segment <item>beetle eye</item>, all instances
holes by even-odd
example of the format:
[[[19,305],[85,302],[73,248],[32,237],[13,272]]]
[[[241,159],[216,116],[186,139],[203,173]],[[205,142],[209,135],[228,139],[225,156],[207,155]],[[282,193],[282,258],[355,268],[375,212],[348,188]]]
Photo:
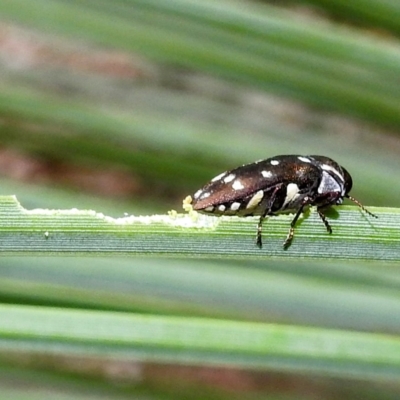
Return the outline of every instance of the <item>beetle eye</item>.
[[[351,191],[352,187],[353,184],[352,179],[350,175],[345,168],[342,167],[344,180],[344,184],[345,194],[347,194]]]

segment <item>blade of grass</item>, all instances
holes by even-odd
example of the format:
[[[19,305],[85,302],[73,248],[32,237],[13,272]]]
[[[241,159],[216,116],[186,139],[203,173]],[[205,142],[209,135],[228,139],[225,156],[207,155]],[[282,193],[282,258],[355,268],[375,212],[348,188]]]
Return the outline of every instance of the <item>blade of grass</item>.
[[[307,0],[308,3],[312,3],[336,16],[340,15],[340,17],[354,22],[357,24],[363,23],[366,25],[372,25],[374,30],[378,26],[384,29],[392,31],[396,34],[400,34],[400,3],[396,0],[391,0],[382,2],[381,0],[354,0],[350,2],[346,0]]]
[[[75,37],[79,36],[103,45],[142,53],[157,60],[203,70],[232,80],[289,95],[316,105],[353,113],[384,124],[400,125],[397,76],[400,69],[400,53],[397,47],[374,38],[365,39],[365,35],[327,25],[296,21],[290,14],[279,12],[276,8],[249,4],[246,8],[234,2],[197,2],[184,0],[168,1],[151,1],[133,0],[127,5],[123,2],[114,2],[110,10],[110,2],[90,2],[82,3],[59,1],[37,1],[32,4],[15,0],[2,2],[0,8],[2,15],[35,26]],[[331,79],[332,73],[337,79]]]
[[[163,255],[187,257],[230,257],[263,258],[268,257],[291,258],[306,257],[321,259],[325,258],[400,261],[400,232],[398,228],[400,221],[400,209],[371,208],[372,212],[379,215],[379,219],[372,219],[363,215],[357,207],[344,206],[340,208],[340,219],[334,209],[327,215],[338,220],[333,224],[334,234],[328,235],[315,213],[306,212],[297,225],[295,240],[288,250],[284,250],[282,244],[285,237],[292,217],[288,215],[270,218],[264,225],[264,243],[262,251],[255,246],[254,239],[257,218],[224,217],[220,218],[194,214],[183,214],[158,215],[138,217],[132,216],[115,219],[94,211],[68,210],[34,210],[30,211],[23,209],[14,196],[0,196],[0,215],[2,219],[0,230],[0,251],[4,254],[53,254],[58,253],[102,255],[107,254]]]
[[[69,310],[34,307],[0,305],[0,347],[19,351],[73,354],[111,354],[126,358],[208,365],[222,365],[291,371],[313,371],[317,373],[342,376],[396,379],[400,376],[400,341],[398,337],[381,335],[290,326],[188,318],[149,316],[117,313]]]
[[[385,265],[381,263],[370,266],[374,273],[369,272],[366,265],[355,266],[344,262],[340,269],[332,262],[312,262],[308,260],[302,262],[252,261],[247,259],[240,262],[154,258],[133,258],[23,257],[2,257],[0,268],[0,303],[22,304],[135,312],[164,315],[194,316],[275,322],[385,333],[400,333],[400,282],[395,271],[384,278]]]

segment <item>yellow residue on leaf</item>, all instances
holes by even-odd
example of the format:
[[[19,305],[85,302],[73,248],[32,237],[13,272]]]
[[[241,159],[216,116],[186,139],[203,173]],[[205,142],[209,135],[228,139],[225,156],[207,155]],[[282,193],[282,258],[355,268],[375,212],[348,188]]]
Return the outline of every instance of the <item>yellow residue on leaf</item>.
[[[192,200],[192,198],[189,194],[184,200],[183,198],[182,206],[185,211],[189,213],[192,211],[193,211]]]

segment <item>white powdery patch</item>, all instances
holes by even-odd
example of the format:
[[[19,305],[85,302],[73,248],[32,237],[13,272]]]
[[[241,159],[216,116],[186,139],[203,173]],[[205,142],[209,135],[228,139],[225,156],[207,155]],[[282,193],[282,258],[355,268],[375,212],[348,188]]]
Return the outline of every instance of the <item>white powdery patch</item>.
[[[220,212],[224,212],[226,210],[226,206],[224,205],[220,205],[219,204],[218,209]]]
[[[75,208],[64,210],[41,209],[25,210],[16,199],[16,205],[20,211],[28,215],[38,215],[50,217],[55,216],[68,216],[87,217],[103,221],[107,223],[120,226],[127,225],[141,224],[148,225],[161,223],[169,226],[187,228],[210,228],[214,229],[220,221],[218,217],[202,215],[195,211],[192,211],[187,214],[179,214],[175,211],[171,210],[168,215],[133,216],[133,215],[116,218],[104,215],[105,214],[91,210],[80,210]],[[46,238],[50,235],[47,230],[44,234]],[[86,225],[91,221],[87,219],[84,221]]]
[[[201,194],[200,199],[204,199],[209,197],[211,193],[209,192],[203,192],[205,193]]]
[[[226,173],[227,172],[225,172],[224,172],[220,174],[215,177],[210,181],[213,182],[220,180]]]
[[[264,194],[263,190],[259,190],[251,199],[248,203],[246,207],[248,209],[250,209],[256,207],[261,201],[264,195]]]
[[[100,217],[101,219],[105,215],[97,212],[93,210],[80,210],[75,208],[69,209],[42,209],[38,208],[38,209],[27,210],[20,206],[22,212],[29,215],[33,215],[54,216],[79,216]]]
[[[236,175],[234,174],[230,174],[222,180],[226,183],[228,183],[235,179]]]
[[[194,195],[194,199],[196,199],[201,195],[202,191],[201,189],[197,191]]]
[[[299,156],[298,159],[303,162],[310,163],[311,163],[311,160],[309,158],[301,156]]]
[[[242,203],[236,202],[235,202],[231,204],[230,208],[232,211],[236,211],[240,208],[241,204]]]
[[[272,172],[264,170],[262,171],[261,172],[262,176],[265,178],[270,178],[272,176]]]
[[[299,186],[298,188],[297,184],[291,183],[287,185],[287,190],[286,197],[284,203],[282,207],[283,207],[289,203],[290,203],[296,199],[299,195]]]
[[[270,161],[271,165],[275,165],[273,166],[279,165],[279,161],[277,160],[272,160]]]
[[[218,217],[202,215],[194,211],[188,214],[176,214],[170,211],[170,215],[133,216],[118,218],[114,218],[107,216],[103,216],[104,221],[117,225],[128,225],[141,224],[148,225],[161,223],[167,225],[175,227],[192,228],[215,228],[218,223]]]
[[[232,185],[232,188],[235,190],[239,190],[244,189],[244,187],[242,183],[241,184],[240,180],[235,180]]]

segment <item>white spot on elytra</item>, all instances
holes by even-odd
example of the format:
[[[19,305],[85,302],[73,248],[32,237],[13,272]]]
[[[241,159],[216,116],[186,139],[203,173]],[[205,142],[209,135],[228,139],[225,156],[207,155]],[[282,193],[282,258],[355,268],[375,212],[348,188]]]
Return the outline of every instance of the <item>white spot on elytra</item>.
[[[209,192],[205,192],[201,194],[200,199],[204,199],[209,197],[211,193]]]
[[[309,158],[301,156],[298,157],[299,160],[304,162],[307,163],[311,163],[311,160]]]
[[[272,160],[270,161],[271,165],[274,165],[275,166],[279,164],[279,161],[277,160]]]
[[[240,180],[235,180],[232,185],[232,188],[235,190],[239,190],[244,189],[244,187],[242,183],[241,184]]]
[[[218,209],[220,212],[224,212],[226,209],[225,205],[220,205],[219,204]]]
[[[196,199],[201,195],[202,191],[201,189],[199,190],[195,193],[193,197],[195,198],[193,199]]]
[[[204,211],[208,212],[212,212],[214,209],[214,207],[213,206],[209,206],[205,208]]]
[[[237,202],[235,202],[231,204],[230,209],[233,211],[237,211],[240,207],[241,203]]]
[[[263,190],[259,190],[250,200],[247,205],[246,208],[249,209],[256,207],[261,201],[264,195],[264,194]]]
[[[284,203],[282,207],[283,208],[288,204],[289,204],[295,200],[299,195],[299,188],[297,184],[293,183],[289,183],[287,187],[286,195]]]
[[[265,178],[270,178],[272,175],[273,174],[269,171],[264,170],[262,171],[261,172],[262,176]]]
[[[226,173],[227,172],[225,172],[224,172],[220,174],[215,177],[210,181],[213,182],[220,180]]]
[[[332,172],[339,177],[339,178],[343,183],[344,179],[343,176],[337,170],[331,166],[326,164],[322,164],[321,167],[322,169],[326,171],[330,171]]]
[[[227,183],[228,183],[235,179],[235,174],[230,174],[224,178],[224,182]]]

